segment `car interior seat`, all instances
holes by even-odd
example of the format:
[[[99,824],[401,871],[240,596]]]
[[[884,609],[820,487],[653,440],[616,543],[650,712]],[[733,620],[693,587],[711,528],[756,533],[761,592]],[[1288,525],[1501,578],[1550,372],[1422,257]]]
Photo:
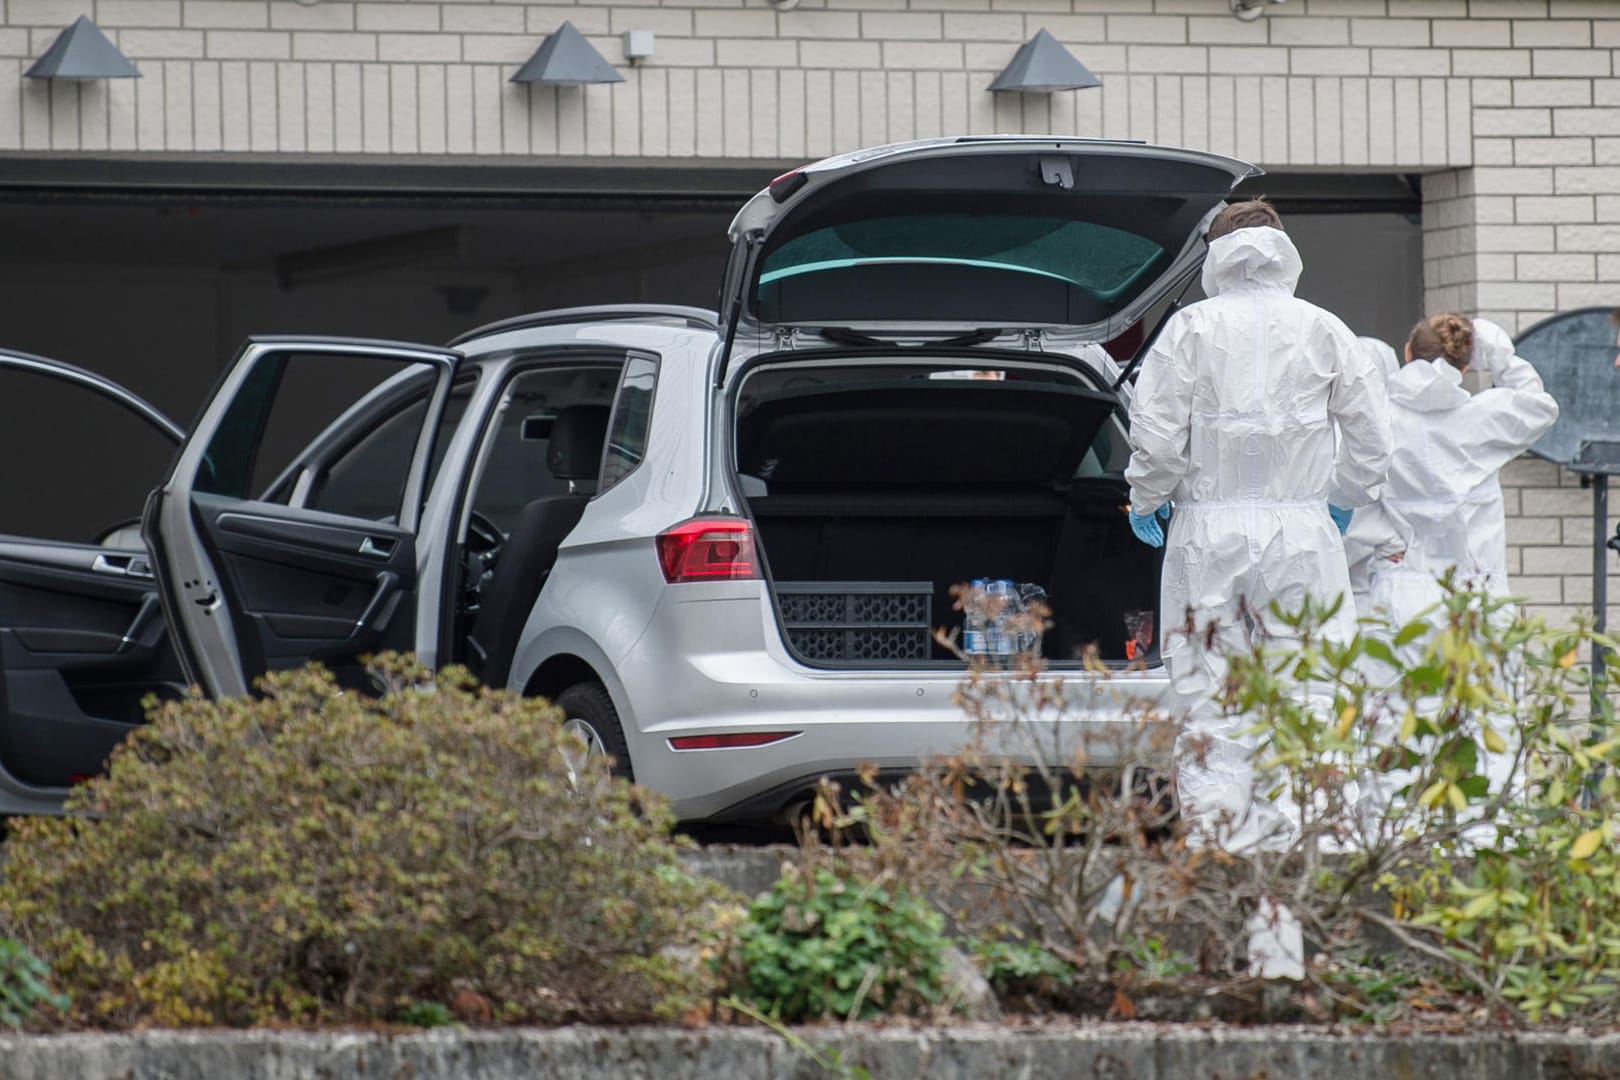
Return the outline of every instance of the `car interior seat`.
[[[524,505],[502,547],[492,575],[481,592],[478,614],[468,638],[470,664],[487,686],[503,688],[508,680],[518,638],[556,560],[561,542],[576,527],[591,496],[571,491],[568,495],[545,496]],[[599,476],[610,409],[604,405],[580,405],[562,408],[553,422],[547,448],[547,464],[554,477],[571,482],[594,481]]]

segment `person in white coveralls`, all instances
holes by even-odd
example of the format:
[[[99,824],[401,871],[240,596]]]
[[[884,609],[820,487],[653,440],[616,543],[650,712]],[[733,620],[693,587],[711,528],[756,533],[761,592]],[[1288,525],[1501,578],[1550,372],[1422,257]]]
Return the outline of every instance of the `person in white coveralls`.
[[[1274,208],[1258,200],[1228,205],[1211,222],[1202,282],[1206,298],[1172,316],[1142,364],[1131,412],[1130,522],[1140,540],[1165,545],[1161,523],[1174,505],[1161,582],[1162,651],[1175,707],[1187,717],[1185,738],[1207,747],[1196,762],[1179,753],[1178,792],[1183,813],[1202,840],[1233,852],[1286,843],[1292,829],[1288,810],[1256,798],[1247,718],[1223,715],[1216,701],[1228,651],[1248,648],[1270,603],[1295,608],[1310,594],[1325,602],[1345,598],[1322,632],[1347,641],[1357,629],[1341,535],[1354,509],[1379,499],[1391,456],[1390,424],[1383,377],[1339,318],[1293,295],[1303,265]],[[1298,924],[1283,920],[1281,953],[1251,939],[1251,960],[1262,975],[1301,975]],[[1214,625],[1213,648],[1205,648],[1205,629]]]

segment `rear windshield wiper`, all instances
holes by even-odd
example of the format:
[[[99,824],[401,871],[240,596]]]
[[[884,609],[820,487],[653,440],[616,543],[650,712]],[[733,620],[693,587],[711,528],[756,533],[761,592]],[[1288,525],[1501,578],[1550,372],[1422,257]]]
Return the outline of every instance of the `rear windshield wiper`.
[[[946,348],[971,346],[992,341],[1002,333],[997,329],[981,329],[946,338],[924,342],[914,346],[901,345],[898,341],[886,340],[845,327],[826,327],[819,330],[821,337],[836,344],[852,346],[873,347],[919,348],[923,347]]]

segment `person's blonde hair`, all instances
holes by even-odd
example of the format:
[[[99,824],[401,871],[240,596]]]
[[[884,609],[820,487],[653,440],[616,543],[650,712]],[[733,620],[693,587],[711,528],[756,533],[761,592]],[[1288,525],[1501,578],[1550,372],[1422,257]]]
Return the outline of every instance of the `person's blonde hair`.
[[[1407,344],[1414,359],[1444,359],[1460,371],[1467,369],[1472,354],[1474,333],[1471,320],[1456,312],[1442,312],[1419,321],[1410,334]]]

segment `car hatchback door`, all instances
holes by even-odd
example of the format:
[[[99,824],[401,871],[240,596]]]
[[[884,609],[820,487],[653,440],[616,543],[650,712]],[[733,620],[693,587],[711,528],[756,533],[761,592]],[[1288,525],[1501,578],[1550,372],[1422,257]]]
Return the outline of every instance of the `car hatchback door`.
[[[461,355],[436,347],[355,339],[278,337],[250,339],[229,367],[180,452],[167,482],[150,497],[142,520],[163,602],[188,677],[216,696],[244,695],[262,673],[319,660],[347,684],[361,685],[363,656],[380,650],[416,650],[417,530],[439,425]],[[351,467],[341,474],[307,466],[319,448],[330,447],[353,424],[363,453],[346,455]],[[392,423],[373,429],[365,421],[393,401],[415,402]]]
[[[1017,347],[1021,335],[1059,334],[1068,339],[1101,344],[1127,332],[1184,287],[1202,263],[1204,226],[1239,182],[1259,171],[1246,162],[1199,151],[1134,143],[1042,136],[978,136],[929,140],[854,151],[783,174],[741,208],[730,228],[733,251],[722,287],[726,339],[717,381],[751,356],[784,346],[869,346],[900,337],[958,346]]]

